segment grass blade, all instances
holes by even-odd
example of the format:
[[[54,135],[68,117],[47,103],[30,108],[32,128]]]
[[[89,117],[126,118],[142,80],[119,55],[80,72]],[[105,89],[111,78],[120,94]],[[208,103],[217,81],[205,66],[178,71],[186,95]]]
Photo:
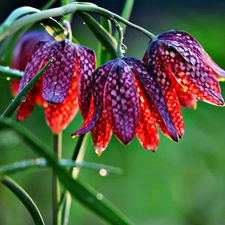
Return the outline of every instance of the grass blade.
[[[22,187],[21,187],[14,181],[10,178],[9,177],[5,177],[1,179],[1,182],[7,187],[17,196],[27,209],[32,217],[35,224],[38,225],[45,225],[45,224],[39,210],[36,205],[31,198],[25,191]]]

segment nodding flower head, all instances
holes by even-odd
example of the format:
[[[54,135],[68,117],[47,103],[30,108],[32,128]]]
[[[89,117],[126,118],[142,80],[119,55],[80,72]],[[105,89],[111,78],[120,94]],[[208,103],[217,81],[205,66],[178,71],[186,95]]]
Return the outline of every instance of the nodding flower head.
[[[122,143],[128,144],[136,135],[143,147],[150,150],[155,151],[159,142],[159,135],[156,128],[157,124],[167,136],[176,141],[183,135],[184,129],[184,125],[178,99],[174,92],[167,93],[163,92],[151,68],[145,63],[137,59],[127,57],[123,57],[111,61],[98,68],[93,74],[93,81],[92,94],[85,101],[85,105],[90,107],[81,108],[81,112],[84,119],[84,123],[80,129],[72,134],[72,136],[83,134],[91,130],[96,153],[100,155],[106,147],[113,132]]]
[[[51,58],[53,61],[38,81],[32,88],[26,97],[26,101],[22,102],[18,110],[17,117],[18,121],[24,120],[27,116],[29,116],[37,101],[44,107],[45,115],[47,123],[55,135],[66,127],[74,117],[78,110],[78,103],[79,93],[85,88],[89,89],[90,81],[89,77],[91,77],[93,70],[94,72],[96,61],[94,51],[90,49],[73,43],[66,39],[61,41],[46,41],[38,42],[35,46],[25,69],[24,74],[19,87],[19,93],[27,84],[43,67]],[[26,53],[22,51],[18,55],[18,57]],[[81,103],[84,96],[81,96]]]
[[[191,35],[184,31],[172,30],[158,35],[157,40],[150,42],[147,50],[143,59],[152,68],[157,80],[161,85],[163,92],[176,92],[182,106],[189,108],[196,108],[196,100],[201,100],[208,103],[221,106],[224,105],[224,101],[221,95],[221,92],[219,84],[217,80],[225,77],[225,71],[220,68],[209,56],[198,42]]]

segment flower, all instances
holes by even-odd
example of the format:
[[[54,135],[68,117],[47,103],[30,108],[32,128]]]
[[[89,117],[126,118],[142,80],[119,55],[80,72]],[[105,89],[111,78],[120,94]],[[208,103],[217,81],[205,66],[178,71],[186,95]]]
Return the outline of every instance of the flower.
[[[37,43],[34,49],[24,72],[24,75],[20,83],[19,93],[27,84],[51,58],[53,61],[39,80],[35,84],[27,95],[25,101],[21,103],[20,107],[18,109],[17,120],[20,121],[29,116],[37,101],[43,106],[47,123],[54,134],[56,134],[63,130],[69,124],[76,114],[78,110],[78,104],[82,104],[83,99],[90,93],[87,90],[85,94],[83,89],[89,90],[90,82],[90,78],[95,68],[96,61],[94,51],[90,49],[73,43],[66,39],[61,41],[46,41]],[[25,54],[22,51],[20,55]],[[79,94],[80,95],[79,102],[78,101]],[[82,96],[79,93],[84,93]]]
[[[160,84],[161,88],[164,93],[177,95],[182,106],[188,108],[195,108],[197,99],[208,103],[221,106],[224,105],[224,101],[221,95],[220,87],[217,79],[225,77],[225,71],[220,68],[209,56],[198,42],[191,35],[184,31],[173,30],[157,35],[157,40],[151,41],[145,54],[143,61],[147,62],[152,69]]]
[[[184,125],[178,99],[176,95],[167,96],[163,94],[154,74],[147,64],[137,59],[126,57],[115,59],[99,67],[93,74],[93,80],[92,95],[85,99],[88,108],[81,108],[81,112],[84,119],[84,122],[80,129],[71,135],[74,136],[83,134],[91,130],[96,153],[100,155],[106,147],[110,139],[112,131],[122,143],[127,144],[137,135],[138,140],[144,148],[155,151],[159,142],[159,135],[155,125],[158,124],[162,131],[171,138],[176,141],[183,135],[184,129]]]

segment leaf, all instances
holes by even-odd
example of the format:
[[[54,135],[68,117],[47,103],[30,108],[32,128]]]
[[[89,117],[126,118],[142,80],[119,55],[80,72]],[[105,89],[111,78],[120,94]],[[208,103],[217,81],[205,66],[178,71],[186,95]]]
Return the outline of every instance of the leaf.
[[[108,52],[102,44],[100,41],[98,44],[98,49],[97,60],[98,66],[100,66],[108,61],[109,61],[114,58],[108,53]],[[111,34],[112,30],[111,23],[111,21],[104,17],[101,17],[101,24],[106,30],[107,31]]]
[[[52,61],[51,59],[50,59],[47,64],[43,67],[41,71],[33,77],[30,81],[24,88],[15,98],[8,106],[4,112],[3,112],[2,116],[6,117],[10,117],[15,111],[18,107],[23,99],[24,99],[26,95],[32,87],[49,66]]]
[[[74,180],[68,172],[64,168],[60,166],[55,156],[51,153],[51,149],[39,140],[36,136],[32,135],[30,131],[29,131],[18,123],[8,118],[0,117],[0,128],[10,128],[14,130],[18,135],[22,137],[24,141],[36,154],[45,158],[51,166],[54,172],[58,177],[60,181],[64,186],[71,194],[74,197],[85,206],[110,223],[115,225],[128,225],[133,224],[127,217],[114,206],[104,197],[99,193],[95,191],[92,187],[85,183],[78,180]]]
[[[60,41],[67,38],[67,33],[68,33],[64,27],[58,22],[54,19],[53,18],[50,18],[40,21],[40,23],[45,29],[56,41]]]
[[[2,78],[8,80],[12,79],[16,79],[20,80],[22,77],[24,73],[24,72],[14,69],[8,68],[10,67],[0,66],[0,78]]]
[[[38,225],[45,225],[45,224],[39,210],[36,205],[31,198],[25,191],[22,187],[21,187],[14,181],[10,178],[5,176],[5,177],[1,179],[1,182],[13,192],[21,201],[27,209],[32,217],[35,224]]]
[[[102,44],[105,48],[111,55],[114,59],[116,56],[116,51],[117,43],[116,41],[110,33],[93,18],[93,17],[86,13],[81,12],[77,12],[77,13],[89,28],[91,31]]]
[[[47,160],[43,158],[39,158],[37,159],[33,159],[16,162],[12,164],[6,165],[0,167],[0,176],[3,175],[8,175],[27,170],[34,168],[46,168],[49,166]],[[93,163],[89,162],[74,162],[74,160],[64,159],[60,159],[59,164],[63,167],[70,167],[74,168],[74,167],[91,169],[98,170],[104,169],[108,172],[112,173],[121,174],[122,172],[123,171],[119,168],[102,164]]]

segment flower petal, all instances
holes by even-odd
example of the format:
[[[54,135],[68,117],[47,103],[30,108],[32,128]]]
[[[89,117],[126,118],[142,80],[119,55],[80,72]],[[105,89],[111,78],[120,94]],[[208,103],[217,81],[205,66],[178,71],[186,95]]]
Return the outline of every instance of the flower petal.
[[[59,104],[50,104],[46,102],[45,102],[44,106],[44,110],[46,119],[46,121],[52,132],[52,133],[57,134],[67,127],[69,123],[70,123],[77,113],[78,109],[78,94],[77,96],[78,88],[78,74],[77,76],[78,70],[78,66],[76,66],[75,73],[73,80],[67,95],[63,103]]]
[[[184,123],[180,106],[178,98],[176,92],[169,74],[168,69],[165,65],[166,59],[163,54],[162,56],[161,54],[162,50],[160,46],[159,46],[157,42],[154,43],[156,44],[152,44],[149,53],[149,65],[152,65],[153,69],[153,72],[156,74],[157,80],[159,84],[162,91],[162,93],[166,101],[167,106],[172,119],[180,137],[182,137],[184,133]]]
[[[112,132],[112,130],[105,117],[104,113],[103,112],[99,119],[95,127],[91,130],[92,138],[94,144],[95,152],[100,156],[107,146],[111,138]]]
[[[175,77],[177,81],[185,90],[189,91],[196,96],[196,98],[214,105],[223,105],[224,101],[221,95],[220,87],[215,77],[205,65],[200,62],[198,58],[196,58],[196,61],[189,61],[189,64],[175,49],[165,50],[167,46],[163,46],[160,50],[166,53],[162,55],[163,60],[167,60],[167,68],[171,74]],[[194,60],[193,56],[191,59]]]
[[[176,80],[173,76],[170,76],[171,79],[177,95],[181,106],[185,108],[191,109],[195,109],[197,106],[197,102],[196,98],[191,92],[186,90],[183,88],[182,87]]]
[[[79,130],[71,134],[74,137],[78,135],[84,134],[92,129],[96,124],[102,112],[103,104],[103,95],[105,83],[109,72],[110,71],[113,64],[114,64],[114,59],[98,68],[93,74],[93,83],[92,96],[88,113],[87,118],[84,118],[85,120],[83,124]]]
[[[47,32],[40,30],[34,30],[36,31],[31,31],[27,32],[20,37],[16,44],[15,48],[13,52],[12,63],[12,68],[24,71],[26,66],[37,43],[43,41],[48,41],[53,40],[52,36],[50,36]]]
[[[33,109],[36,103],[38,96],[41,92],[42,81],[43,79],[41,76],[37,82],[36,82],[32,88],[28,93],[18,108],[17,117],[17,121],[21,121],[25,119],[29,116]]]
[[[74,44],[68,40],[64,40],[59,42],[52,42],[52,44],[50,51],[48,55],[48,59],[52,59],[53,61],[45,72],[44,74],[43,87],[42,95],[44,100],[50,103],[62,103],[65,99],[69,90],[74,74],[75,66],[75,62],[76,48]]]
[[[162,93],[161,89],[157,80],[156,79],[155,73],[153,71],[148,65],[141,61],[132,58],[124,57],[126,62],[131,66],[132,66],[132,70],[136,73],[139,79],[142,83],[146,91],[151,99],[161,118],[156,120],[162,131],[166,134],[168,133],[169,135],[173,140],[178,141],[179,137],[178,130],[176,129],[174,121],[172,120],[172,116],[175,116],[170,114],[167,107],[167,103]],[[158,123],[160,119],[163,121],[163,126],[162,126],[159,125],[162,123]],[[165,128],[166,126],[166,130],[161,128],[163,128],[164,125]],[[153,105],[152,108],[154,108]],[[156,114],[156,112],[153,113]]]
[[[140,108],[140,119],[136,133],[138,139],[142,146],[147,149],[152,151],[156,151],[157,146],[158,148],[159,140],[159,136],[158,132],[156,128],[156,121],[150,106],[150,103],[148,95],[145,90],[145,89],[135,73],[133,73],[138,95]]]
[[[168,65],[172,71],[178,82],[181,84],[179,81],[186,78],[186,84],[182,84],[185,89],[192,84],[192,87],[189,89],[202,100],[216,105],[223,105],[224,101],[220,93],[221,93],[220,87],[217,80],[217,76],[224,76],[223,72],[225,73],[220,67],[215,64],[197,41],[186,32],[167,32],[159,36],[161,49],[161,53],[164,57],[169,65]],[[218,71],[221,74],[217,74]],[[168,40],[169,36],[171,38]]]
[[[44,65],[43,65],[47,56],[47,50],[49,47],[49,43],[47,42],[39,42],[36,46],[32,55],[28,63],[24,72],[24,76],[22,78],[20,82],[19,91],[17,92],[20,92],[28,83],[41,69]]]
[[[93,78],[92,75],[95,69],[96,65],[96,60],[94,51],[85,47],[79,47],[77,53],[78,59],[79,72],[78,77],[79,75],[78,86],[78,98],[80,110],[82,115],[85,120],[87,117],[90,105],[92,87],[93,83],[92,82]]]
[[[132,140],[136,133],[137,128],[139,120],[140,108],[136,89],[131,69],[123,60],[117,59],[110,72],[109,72],[107,80],[105,86],[103,102],[104,106],[104,111],[106,115],[107,120],[111,127],[113,132],[122,143],[127,144]]]
[[[187,32],[180,30],[173,30],[169,31],[159,35],[158,37],[160,40],[164,40],[171,41],[170,43],[183,57],[187,56],[187,52],[185,55],[185,51],[189,52],[193,52],[202,60],[204,64],[209,66],[214,71],[214,75],[218,77],[218,78],[222,77],[225,78],[225,71],[217,65],[205,51],[199,42]]]

